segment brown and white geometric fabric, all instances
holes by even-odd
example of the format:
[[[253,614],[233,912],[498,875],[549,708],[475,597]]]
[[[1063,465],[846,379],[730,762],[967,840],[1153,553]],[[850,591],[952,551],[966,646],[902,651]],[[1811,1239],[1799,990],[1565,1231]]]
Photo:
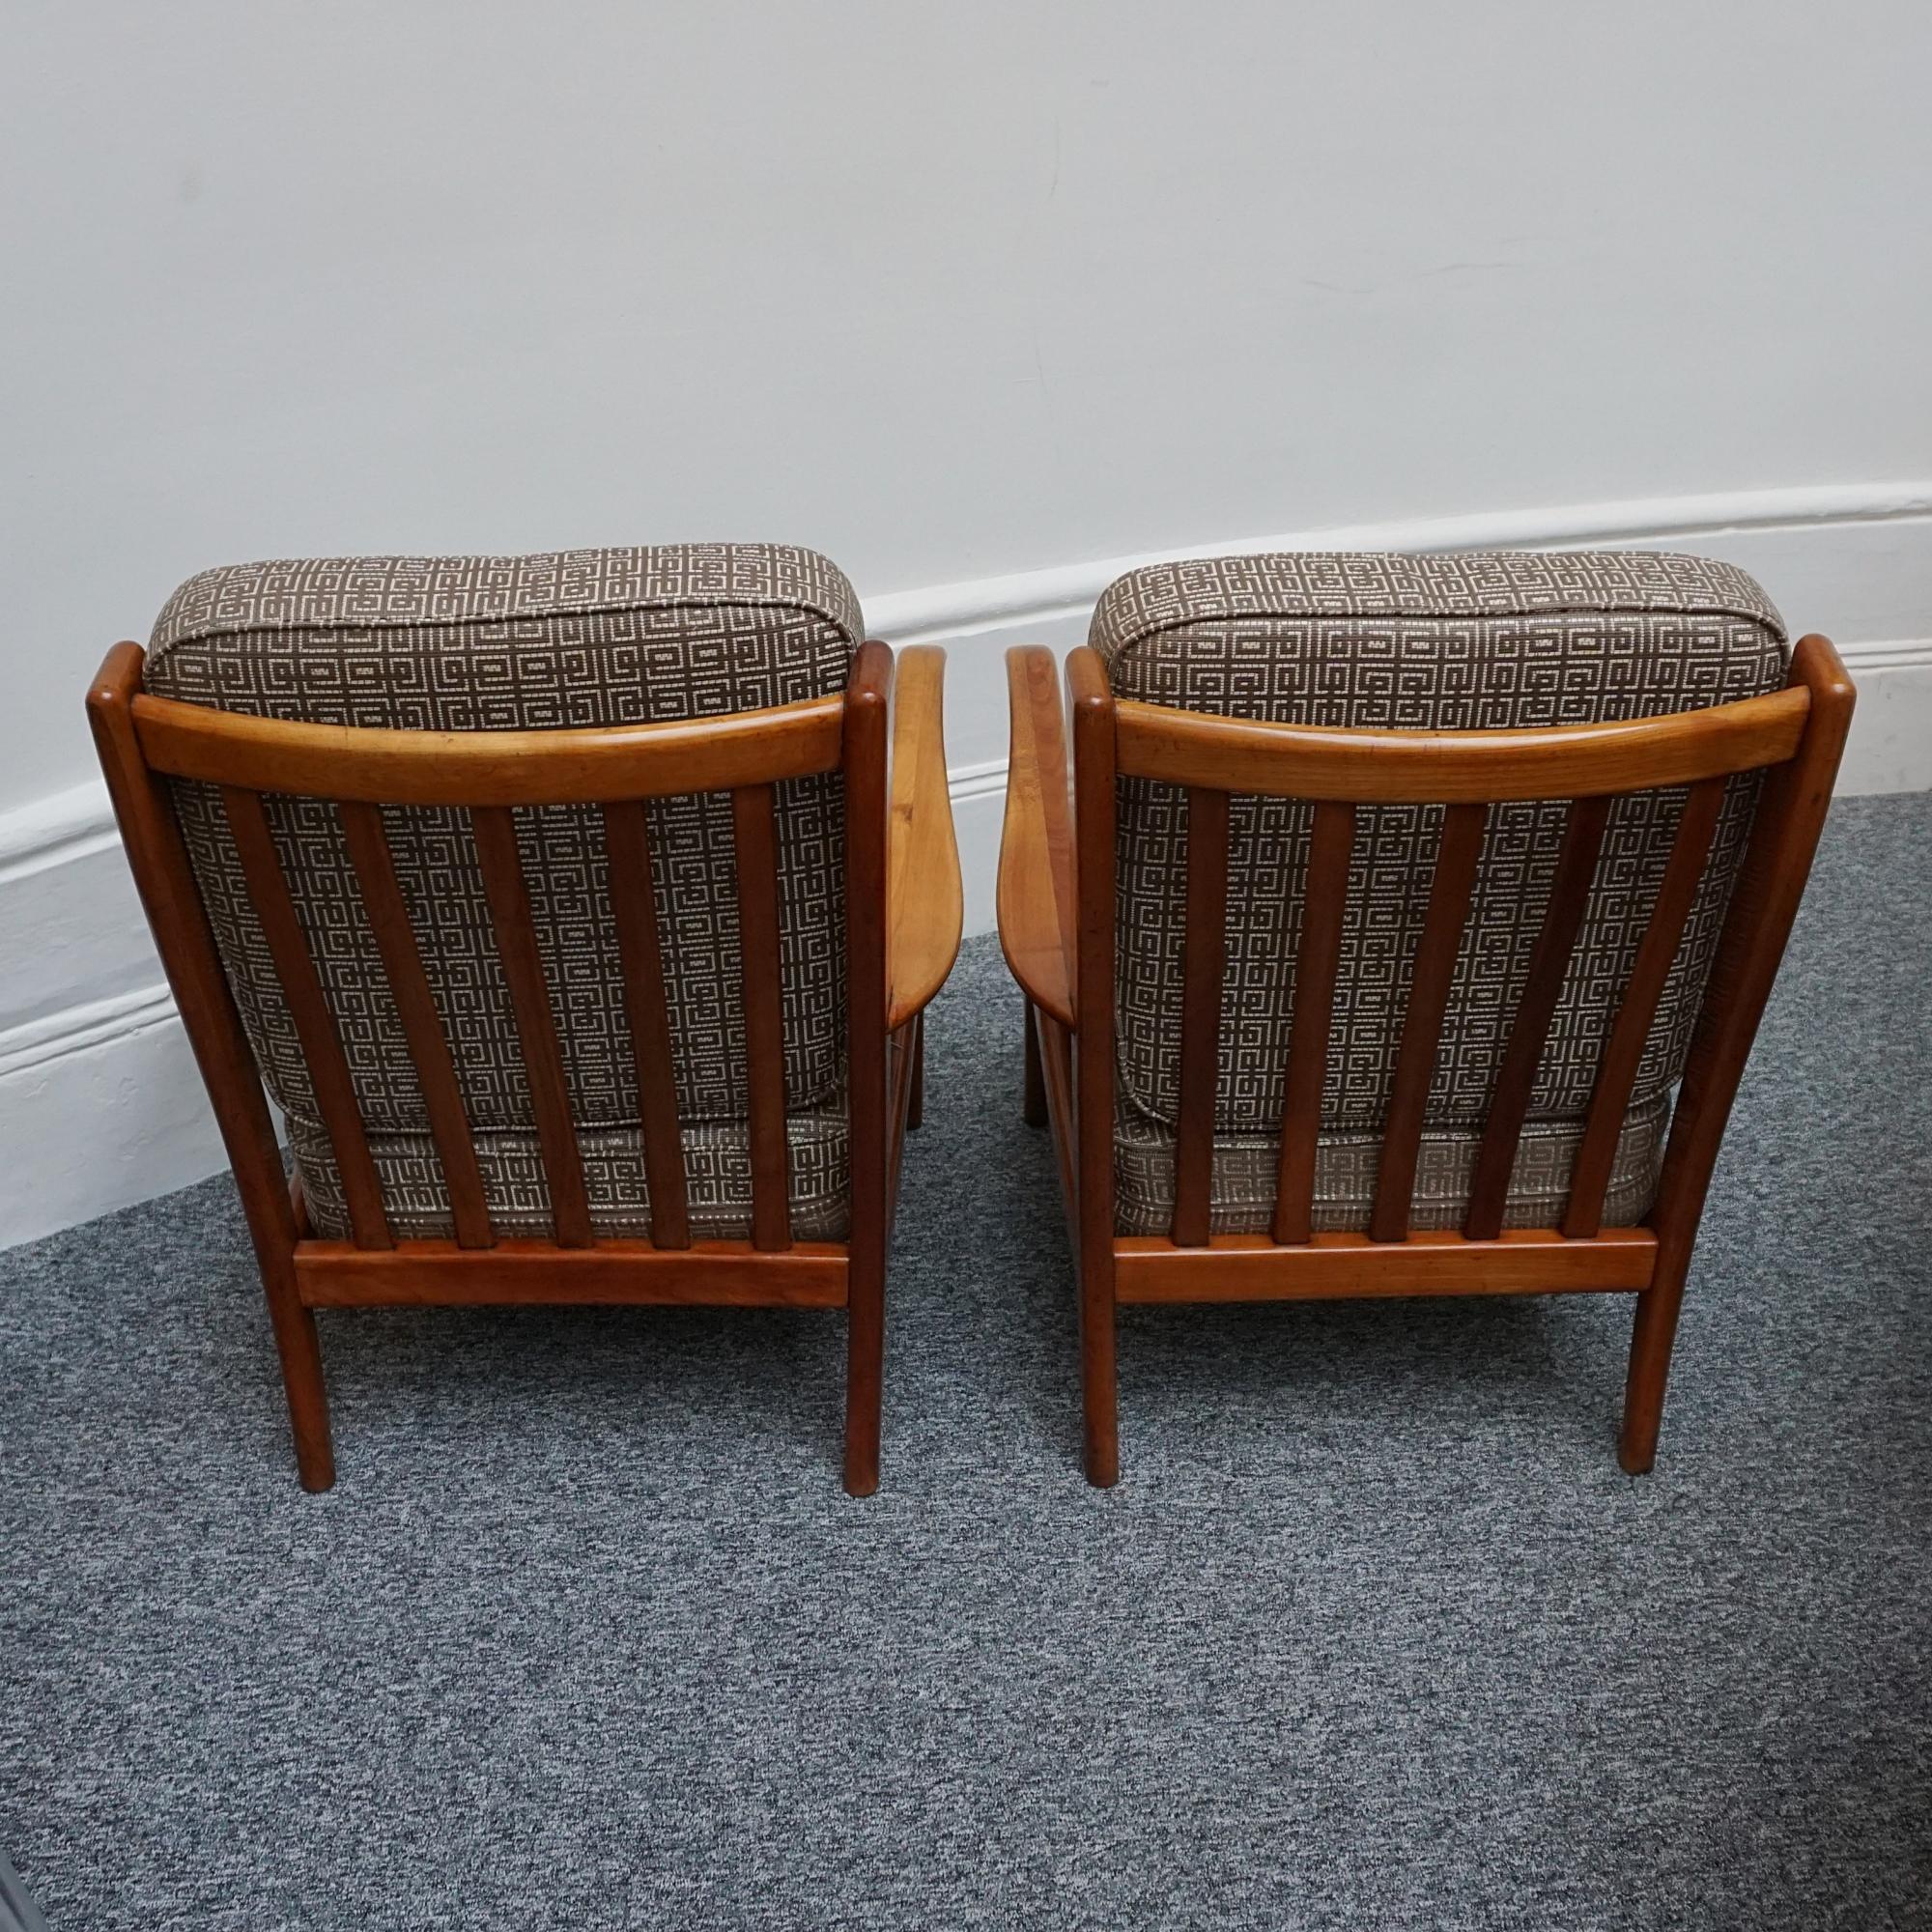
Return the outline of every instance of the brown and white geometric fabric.
[[[1107,587],[1090,629],[1116,696],[1252,720],[1368,728],[1496,729],[1627,720],[1727,702],[1782,687],[1789,658],[1783,622],[1754,581],[1733,566],[1683,554],[1620,553],[1414,554],[1305,553],[1205,559],[1137,569]],[[1230,812],[1230,875],[1212,1215],[1215,1232],[1264,1232],[1271,1214],[1311,807],[1236,795]],[[1441,818],[1440,807],[1358,808],[1322,1108],[1317,1225],[1366,1227],[1415,947],[1425,913]],[[1186,817],[1181,792],[1149,781],[1122,780],[1119,800],[1117,968],[1117,1213],[1121,1233],[1165,1233],[1171,1219],[1185,922]],[[1492,1085],[1548,899],[1567,807],[1533,803],[1492,807],[1427,1108],[1412,1226],[1460,1224]],[[1661,879],[1684,799],[1682,788],[1626,796],[1613,804],[1591,895],[1533,1092],[1506,1218],[1510,1225],[1547,1225],[1559,1216],[1603,1047]],[[1669,1112],[1758,789],[1748,777],[1732,782],[1707,871],[1644,1053],[1606,1206],[1609,1225],[1637,1221],[1649,1206]]]
[[[160,612],[144,682],[156,695],[258,716],[360,726],[470,731],[611,725],[716,716],[839,693],[864,632],[857,597],[841,572],[813,551],[771,544],[690,544],[524,555],[302,559],[229,566],[189,579]],[[647,810],[693,1234],[707,1239],[750,1232],[744,1021],[729,800],[708,794],[651,801]],[[548,1232],[551,1212],[521,1052],[466,813],[449,809],[384,808],[398,878],[456,1065],[494,1222],[500,1234]],[[600,814],[592,808],[518,810],[518,837],[599,1236],[647,1233],[640,1117]],[[342,1041],[396,1235],[449,1235],[452,1221],[425,1105],[331,805],[270,795],[265,803],[283,867]],[[846,1230],[843,788],[831,774],[778,787],[781,981],[795,1236],[836,1239]],[[242,1018],[271,1094],[284,1111],[316,1234],[347,1236],[340,1182],[302,1056],[213,790],[185,782],[174,788],[189,852]]]

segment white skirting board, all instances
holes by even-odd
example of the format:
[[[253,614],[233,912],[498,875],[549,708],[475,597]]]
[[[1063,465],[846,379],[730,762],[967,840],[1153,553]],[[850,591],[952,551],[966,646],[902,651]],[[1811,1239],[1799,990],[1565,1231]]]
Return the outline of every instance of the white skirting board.
[[[145,929],[100,785],[93,781],[0,816],[0,1247],[26,1240],[185,1184],[226,1165],[212,1117]],[[1440,550],[1604,546],[1684,549],[1730,558],[1759,577],[1796,633],[1821,629],[1840,644],[1861,693],[1841,793],[1932,789],[1932,481],[1796,489],[1603,504],[1259,536],[1160,553],[1164,557],[1274,549]],[[1081,640],[1094,598],[1112,577],[1151,557],[1126,556],[865,599],[869,631],[895,644],[933,641],[948,647],[947,733],[970,933],[991,929],[1008,728],[1001,657],[1009,643],[1043,643],[1063,651]],[[74,664],[75,713],[91,661]]]

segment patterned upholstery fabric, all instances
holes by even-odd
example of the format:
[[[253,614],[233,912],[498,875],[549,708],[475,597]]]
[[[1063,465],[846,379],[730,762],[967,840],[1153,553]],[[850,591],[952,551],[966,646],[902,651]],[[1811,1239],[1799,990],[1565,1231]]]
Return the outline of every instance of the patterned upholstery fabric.
[[[1312,553],[1209,559],[1142,568],[1104,592],[1090,630],[1117,696],[1236,717],[1375,728],[1508,728],[1630,719],[1735,700],[1782,686],[1789,663],[1782,621],[1754,582],[1737,568],[1685,555],[1623,553],[1410,555]],[[1236,796],[1231,811],[1228,935],[1212,1217],[1216,1232],[1264,1232],[1271,1216],[1310,807]],[[1359,810],[1322,1112],[1318,1224],[1364,1228],[1440,821],[1439,807],[1378,807]],[[1172,787],[1122,780],[1119,826],[1117,1193],[1121,1233],[1165,1233],[1172,1217],[1186,861],[1185,800]],[[1460,1223],[1488,1101],[1548,898],[1566,808],[1533,803],[1492,809],[1428,1107],[1412,1226]],[[1559,1212],[1604,1043],[1663,868],[1684,795],[1678,790],[1631,796],[1614,805],[1585,920],[1534,1089],[1507,1216],[1510,1225],[1548,1225]],[[1667,1117],[1755,799],[1755,780],[1733,781],[1707,872],[1640,1067],[1608,1200],[1610,1225],[1638,1221],[1650,1203]]]
[[[684,545],[501,557],[306,559],[224,567],[188,580],[161,611],[150,647],[145,686],[157,695],[256,715],[355,725],[466,730],[623,724],[772,706],[841,691],[864,626],[852,586],[828,560],[807,550],[768,545]],[[744,1236],[751,1227],[743,1023],[729,801],[712,795],[653,802],[648,809],[693,1233],[700,1237]],[[639,1116],[599,813],[581,808],[518,811],[518,833],[599,1235],[648,1232]],[[501,1234],[547,1234],[549,1206],[511,1006],[495,949],[479,869],[463,813],[444,810],[384,808],[397,871],[457,1065],[494,1221]],[[270,796],[270,822],[347,1054],[394,1233],[447,1236],[452,1224],[424,1105],[331,806]],[[795,1236],[836,1239],[846,1230],[842,799],[836,775],[780,786],[781,957]],[[340,1184],[301,1053],[211,788],[181,783],[176,794],[191,856],[246,1029],[289,1131],[317,1234],[347,1235]]]

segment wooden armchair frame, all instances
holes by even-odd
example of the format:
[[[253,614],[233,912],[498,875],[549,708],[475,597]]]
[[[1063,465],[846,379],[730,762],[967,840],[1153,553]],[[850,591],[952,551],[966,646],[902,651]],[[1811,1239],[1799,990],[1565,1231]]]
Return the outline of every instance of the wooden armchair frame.
[[[1065,671],[1072,743],[1071,787],[1053,655],[1035,646],[1008,653],[1012,752],[997,895],[1002,946],[1026,998],[1027,1118],[1051,1127],[1078,1267],[1086,1472],[1096,1486],[1118,1479],[1115,1310],[1123,1303],[1577,1292],[1633,1293],[1637,1298],[1618,1457],[1632,1474],[1651,1469],[1686,1275],[1721,1135],[1808,875],[1853,710],[1854,691],[1829,639],[1808,635],[1796,645],[1786,689],[1747,700],[1633,723],[1491,732],[1408,732],[1293,726],[1204,715],[1114,697],[1095,651],[1074,650]],[[1209,1235],[1214,1111],[1225,936],[1229,794],[1309,799],[1314,810],[1287,1071],[1276,1208],[1270,1235]],[[1442,804],[1443,831],[1409,990],[1369,1231],[1315,1233],[1310,1224],[1320,1110],[1356,805]],[[1117,1236],[1114,1200],[1116,778],[1159,780],[1186,790],[1188,843],[1175,1209],[1169,1236]],[[1567,800],[1569,810],[1551,894],[1492,1096],[1463,1230],[1410,1233],[1408,1218],[1426,1099],[1491,803]],[[1619,793],[1688,786],[1672,852],[1606,1042],[1560,1229],[1503,1230],[1504,1206],[1524,1114],[1585,904],[1610,802]],[[1605,1184],[1646,1037],[1703,873],[1729,776],[1769,768],[1690,1049],[1655,1199],[1643,1226],[1602,1227]]]
[[[883,642],[858,649],[845,693],[769,710],[623,727],[463,733],[352,728],[252,718],[143,695],[141,647],[117,644],[91,688],[87,708],[133,874],[234,1168],[280,1353],[300,1479],[313,1492],[334,1482],[333,1457],[314,1309],[400,1304],[627,1303],[845,1308],[849,1318],[844,1487],[865,1495],[878,1485],[886,1257],[904,1130],[921,1116],[923,1010],[949,975],[961,933],[961,893],[942,743],[943,652],[916,647],[898,661]],[[747,1038],[753,1235],[749,1241],[691,1239],[644,800],[727,789],[732,801]],[[454,1065],[400,892],[380,810],[384,804],[468,807],[516,1023],[553,1208],[553,1239],[494,1238]],[[517,845],[513,809],[543,804],[600,806],[613,860],[612,911],[640,1095],[651,1238],[595,1239],[558,1040]],[[450,1197],[455,1239],[393,1238],[346,1062],[262,809],[263,792],[309,796],[335,804],[368,919],[420,1084]],[[842,773],[846,838],[850,1238],[794,1243],[789,1221],[774,788],[780,780]],[[261,1078],[217,952],[165,780],[172,776],[215,785],[340,1170],[353,1237],[314,1238],[298,1187],[287,1185]]]

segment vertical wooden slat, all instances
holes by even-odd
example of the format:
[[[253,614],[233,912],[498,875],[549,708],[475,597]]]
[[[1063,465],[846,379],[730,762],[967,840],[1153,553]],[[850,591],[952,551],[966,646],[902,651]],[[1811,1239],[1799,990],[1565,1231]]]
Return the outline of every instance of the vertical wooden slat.
[[[1632,1094],[1659,1003],[1674,962],[1705,869],[1725,797],[1727,781],[1717,777],[1690,786],[1657,896],[1599,1065],[1584,1131],[1574,1168],[1562,1233],[1572,1237],[1594,1237],[1601,1230],[1604,1201]]]
[[[763,784],[737,788],[732,792],[743,995],[746,1025],[749,1128],[753,1190],[753,1242],[760,1250],[782,1250],[790,1245],[778,884],[774,786]]]
[[[910,1092],[905,1116],[905,1125],[908,1130],[917,1130],[923,1123],[924,1078],[923,1048],[924,1013],[923,1009],[914,1019],[911,1052]]]
[[[1314,806],[1294,976],[1294,990],[1272,1239],[1283,1244],[1306,1243],[1312,1238],[1315,1171],[1334,994],[1344,923],[1354,830],[1354,807],[1325,800]]]
[[[1023,1003],[1023,1119],[1030,1127],[1043,1127],[1049,1122],[1036,1010],[1029,997]]]
[[[1446,1007],[1473,888],[1488,814],[1486,805],[1468,804],[1446,807],[1428,908],[1413,965],[1369,1231],[1373,1240],[1393,1241],[1406,1238],[1422,1126]]]
[[[345,801],[338,806],[348,849],[360,886],[365,913],[383,963],[422,1093],[450,1201],[456,1241],[465,1248],[483,1248],[493,1244],[486,1200],[468,1119],[447,1042],[395,871],[379,806]]]
[[[889,1037],[886,1120],[889,1156],[887,1196],[889,1227],[895,1222],[903,1151],[912,1110],[918,1053],[915,1037],[918,1021],[912,1021]]]
[[[1465,1216],[1464,1233],[1470,1239],[1494,1239],[1501,1232],[1520,1132],[1554,1012],[1588,902],[1611,801],[1606,795],[1577,799],[1570,805],[1547,908],[1531,955],[1528,972],[1494,1083]]]
[[[224,785],[220,795],[242,872],[309,1072],[312,1089],[335,1155],[355,1245],[384,1250],[391,1246],[379,1179],[371,1155],[346,1057],[290,893],[259,793]]]
[[[562,1246],[588,1246],[592,1238],[587,1196],[555,1022],[549,998],[511,808],[472,807],[469,813],[498,952],[512,1002],[544,1170],[551,1197],[554,1239]]]
[[[1172,1225],[1172,1240],[1182,1246],[1206,1246],[1209,1236],[1219,1027],[1226,949],[1226,909],[1229,823],[1229,794],[1214,789],[1187,789],[1187,881],[1176,1165],[1176,1203]]]
[[[639,1093],[652,1242],[660,1248],[682,1249],[690,1247],[687,1189],[646,810],[641,800],[608,803],[603,808],[611,902],[625,990],[625,1002]]]

